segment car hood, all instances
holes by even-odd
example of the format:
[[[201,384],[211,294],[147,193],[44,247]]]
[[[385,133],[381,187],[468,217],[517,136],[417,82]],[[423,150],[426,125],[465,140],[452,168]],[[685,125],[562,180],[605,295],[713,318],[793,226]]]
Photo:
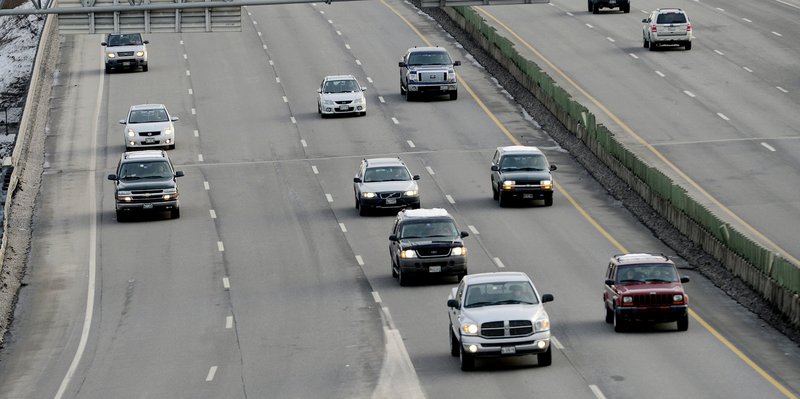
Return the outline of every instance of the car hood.
[[[321,95],[323,100],[340,101],[351,101],[363,97],[363,91],[357,91],[355,92],[333,93],[322,93]]]
[[[164,179],[152,179],[130,180],[119,180],[117,184],[117,189],[120,191],[147,190],[165,189],[176,188],[176,181],[172,178],[166,178]]]
[[[112,52],[125,52],[130,51],[134,52],[145,49],[143,45],[127,45],[125,46],[108,46],[107,45],[106,50]]]
[[[638,294],[663,293],[670,293],[683,292],[682,285],[678,282],[674,282],[670,283],[641,283],[623,284],[617,285],[617,289],[620,294],[631,294],[629,295]]]
[[[136,132],[162,131],[171,126],[173,122],[165,121],[163,122],[137,123],[131,124],[130,123],[125,126],[132,129]]]
[[[501,171],[500,174],[504,180],[547,180],[551,179],[551,174],[547,171]]]
[[[361,183],[361,188],[362,192],[393,192],[414,190],[418,189],[416,181],[411,180],[407,180],[405,181],[391,181],[375,182]]]
[[[494,321],[505,320],[530,320],[534,321],[542,316],[547,315],[542,304],[528,305],[530,304],[508,304],[504,305],[487,306],[474,308],[463,308],[462,315],[477,324]]]
[[[414,72],[434,71],[447,70],[453,69],[450,65],[419,65],[417,66],[408,66],[408,70]]]
[[[419,238],[401,239],[401,244],[404,249],[416,249],[439,248],[447,248],[463,246],[463,240],[458,236],[451,237],[427,237]]]

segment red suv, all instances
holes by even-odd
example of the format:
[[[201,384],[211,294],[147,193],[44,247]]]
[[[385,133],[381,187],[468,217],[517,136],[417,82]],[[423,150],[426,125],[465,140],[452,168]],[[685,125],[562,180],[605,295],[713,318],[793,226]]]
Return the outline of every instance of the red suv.
[[[679,276],[673,261],[663,254],[620,254],[612,256],[606,272],[603,298],[605,305],[607,323],[613,323],[616,332],[624,331],[630,323],[638,321],[645,322],[677,322],[678,331],[686,331],[688,327],[688,297],[685,293],[682,284],[690,281],[687,276]]]

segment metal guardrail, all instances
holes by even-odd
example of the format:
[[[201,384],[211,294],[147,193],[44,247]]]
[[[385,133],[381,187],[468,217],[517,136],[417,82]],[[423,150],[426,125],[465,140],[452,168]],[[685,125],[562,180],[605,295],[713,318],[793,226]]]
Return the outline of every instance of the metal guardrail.
[[[23,112],[23,107],[6,107],[0,104],[0,135],[16,134],[18,132]]]

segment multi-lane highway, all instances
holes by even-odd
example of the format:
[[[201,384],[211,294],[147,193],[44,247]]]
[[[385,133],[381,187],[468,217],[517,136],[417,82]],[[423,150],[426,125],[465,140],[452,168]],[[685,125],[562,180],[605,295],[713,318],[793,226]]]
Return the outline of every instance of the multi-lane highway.
[[[430,19],[405,2],[382,0],[343,4],[252,7],[244,11],[245,26],[240,34],[149,34],[150,71],[103,74],[98,36],[63,36],[50,114],[45,171],[35,224],[27,284],[22,290],[13,330],[0,359],[0,398],[354,398],[558,397],[562,398],[715,397],[793,398],[800,392],[800,353],[798,346],[766,326],[699,275],[685,268],[693,312],[688,332],[679,333],[669,324],[618,335],[603,319],[602,279],[609,256],[624,251],[670,252],[614,200],[509,99],[485,71]],[[392,215],[360,217],[353,206],[352,178],[361,157],[401,156],[420,179],[422,207],[445,207],[471,235],[467,239],[470,273],[512,270],[528,272],[541,292],[555,294],[548,306],[556,348],[552,366],[539,368],[533,358],[481,361],[477,372],[463,373],[449,353],[445,301],[453,280],[400,288],[390,274],[387,247]],[[177,148],[168,154],[186,176],[180,179],[182,218],[119,223],[115,220],[112,187],[107,180],[124,148],[118,122],[131,104],[164,102],[177,117]],[[498,208],[489,188],[489,159],[495,147],[513,144],[523,134],[557,165],[554,206]],[[398,59],[409,46],[440,44],[462,62],[460,99],[407,102],[399,95]],[[314,93],[324,75],[353,73],[368,89],[367,117],[319,119]],[[620,96],[638,94],[655,79],[639,74],[618,76]],[[682,116],[674,109],[663,114],[682,120],[695,117],[704,125],[699,104]],[[575,50],[596,33],[569,28]],[[692,82],[701,78],[676,66],[661,72]],[[657,124],[655,132],[671,132],[677,140],[690,141],[689,133]],[[614,50],[592,43],[587,49],[609,61]],[[556,65],[591,70],[592,64],[567,58]],[[558,8],[541,4],[523,12],[557,13]],[[600,73],[587,83],[614,86]],[[717,95],[698,81],[696,95]],[[565,30],[563,21],[551,26],[548,37]],[[699,158],[694,169],[716,169]],[[637,41],[636,23],[631,35],[623,40]],[[701,39],[691,54],[703,54]],[[672,52],[655,53],[666,60]]]

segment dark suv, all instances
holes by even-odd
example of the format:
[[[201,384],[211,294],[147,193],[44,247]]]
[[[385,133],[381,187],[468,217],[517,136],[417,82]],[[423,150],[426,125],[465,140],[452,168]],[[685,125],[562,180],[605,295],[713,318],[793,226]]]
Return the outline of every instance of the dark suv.
[[[467,251],[462,239],[468,236],[467,232],[458,230],[454,219],[444,208],[405,210],[398,213],[389,238],[389,248],[392,276],[396,278],[401,286],[408,285],[411,276],[456,276],[459,282],[467,273]]]
[[[663,254],[621,254],[612,256],[606,272],[603,297],[606,311],[605,322],[614,324],[615,331],[622,332],[634,321],[649,322],[677,322],[678,331],[686,331],[688,327],[688,297],[685,293],[682,284],[689,282],[689,277],[679,276],[673,261]]]
[[[412,175],[403,161],[399,158],[374,158],[370,159],[363,159],[358,168],[354,180],[355,207],[363,217],[371,209],[381,209],[420,208],[420,200],[417,182],[419,175]]]
[[[588,0],[588,11],[593,13],[598,14],[601,8],[618,8],[624,13],[630,13],[630,0]]]
[[[549,163],[544,155],[538,148],[529,146],[508,146],[506,147],[498,147],[492,159],[491,168],[491,184],[494,199],[498,201],[500,206],[506,206],[512,199],[523,200],[544,200],[544,206],[551,206],[553,202],[553,180],[551,172],[557,169],[556,165]]]
[[[177,184],[177,177],[185,176],[182,171],[175,171],[165,151],[161,150],[147,150],[135,152],[125,152],[121,157],[115,174],[108,175],[108,179],[115,182],[116,217],[119,222],[125,221],[130,213],[137,211],[169,211],[172,219],[180,218],[179,194]]]

